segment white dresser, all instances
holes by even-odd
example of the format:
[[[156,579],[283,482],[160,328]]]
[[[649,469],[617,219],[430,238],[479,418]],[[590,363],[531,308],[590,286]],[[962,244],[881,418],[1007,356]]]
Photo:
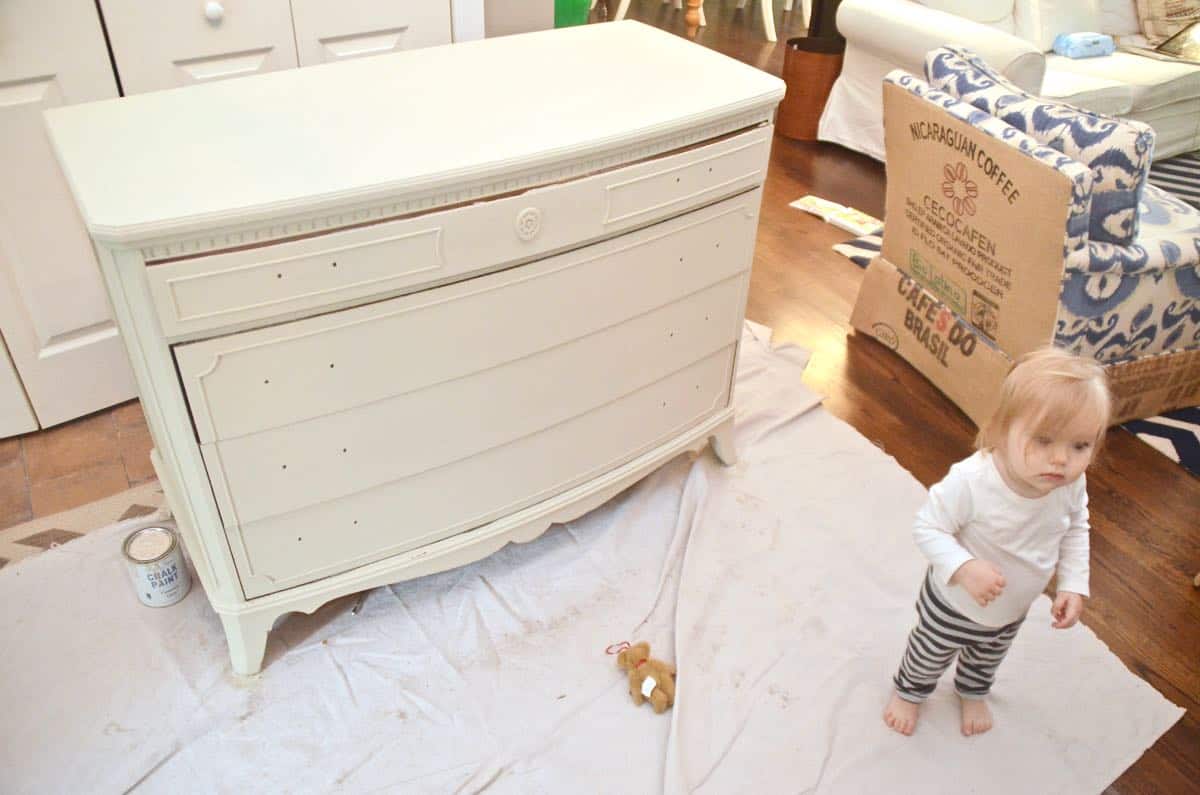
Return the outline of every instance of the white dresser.
[[[731,461],[732,385],[775,109],[785,87],[777,78],[637,22],[619,22],[438,47],[57,109],[46,114],[52,140],[94,241],[155,442],[155,465],[204,589],[225,627],[236,672],[259,671],[271,624],[289,610],[311,612],[334,597],[468,563],[593,508],[681,451],[701,449],[711,437],[722,460]]]

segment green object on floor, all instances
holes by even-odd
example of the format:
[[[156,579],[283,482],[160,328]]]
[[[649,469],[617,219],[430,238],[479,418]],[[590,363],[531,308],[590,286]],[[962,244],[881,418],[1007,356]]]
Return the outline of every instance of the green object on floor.
[[[554,20],[556,28],[587,24],[590,7],[590,0],[555,0],[555,11]]]

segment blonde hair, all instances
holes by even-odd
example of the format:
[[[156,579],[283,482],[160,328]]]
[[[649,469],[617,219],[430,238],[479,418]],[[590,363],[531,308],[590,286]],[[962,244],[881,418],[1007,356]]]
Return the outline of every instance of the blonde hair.
[[[1106,373],[1098,361],[1070,353],[1063,349],[1049,346],[1031,352],[1022,357],[1006,377],[1001,387],[1000,403],[990,419],[981,427],[976,440],[976,449],[989,450],[1000,446],[1017,419],[1027,419],[1030,432],[1035,435],[1050,434],[1065,427],[1073,420],[1086,412],[1096,417],[1098,429],[1095,445],[1098,450],[1112,415],[1112,398]]]

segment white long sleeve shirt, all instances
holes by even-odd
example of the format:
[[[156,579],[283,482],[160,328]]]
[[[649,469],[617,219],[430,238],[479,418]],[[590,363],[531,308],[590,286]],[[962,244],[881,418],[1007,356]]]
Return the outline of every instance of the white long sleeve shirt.
[[[913,532],[916,543],[932,565],[934,586],[956,611],[984,626],[1000,627],[1024,617],[1033,601],[1045,588],[1058,567],[1058,590],[1089,596],[1089,526],[1085,475],[1034,500],[1017,494],[1003,480],[990,453],[981,451],[952,466],[946,477],[930,489],[928,499],[918,513]],[[982,608],[961,585],[949,585],[949,579],[962,564],[975,557],[997,565],[1007,581],[1001,596]]]

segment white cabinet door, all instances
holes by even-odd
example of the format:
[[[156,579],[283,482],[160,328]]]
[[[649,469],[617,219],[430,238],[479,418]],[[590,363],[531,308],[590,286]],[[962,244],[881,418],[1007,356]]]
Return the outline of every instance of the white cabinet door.
[[[92,0],[5,0],[0,5],[0,330],[40,425],[49,426],[133,397],[136,387],[108,303],[91,244],[46,134],[41,112],[55,106],[116,97],[117,90],[96,9]],[[0,402],[9,411],[21,401]],[[0,392],[6,378],[0,373]]]
[[[298,66],[289,0],[100,0],[123,92],[128,95]]]
[[[0,340],[0,439],[36,430],[38,425],[26,398],[23,387],[8,355],[7,349]]]
[[[449,0],[412,0],[402,3],[390,3],[383,0],[292,0],[293,21],[300,65],[305,66],[348,58],[444,44],[451,42],[451,12]]]

